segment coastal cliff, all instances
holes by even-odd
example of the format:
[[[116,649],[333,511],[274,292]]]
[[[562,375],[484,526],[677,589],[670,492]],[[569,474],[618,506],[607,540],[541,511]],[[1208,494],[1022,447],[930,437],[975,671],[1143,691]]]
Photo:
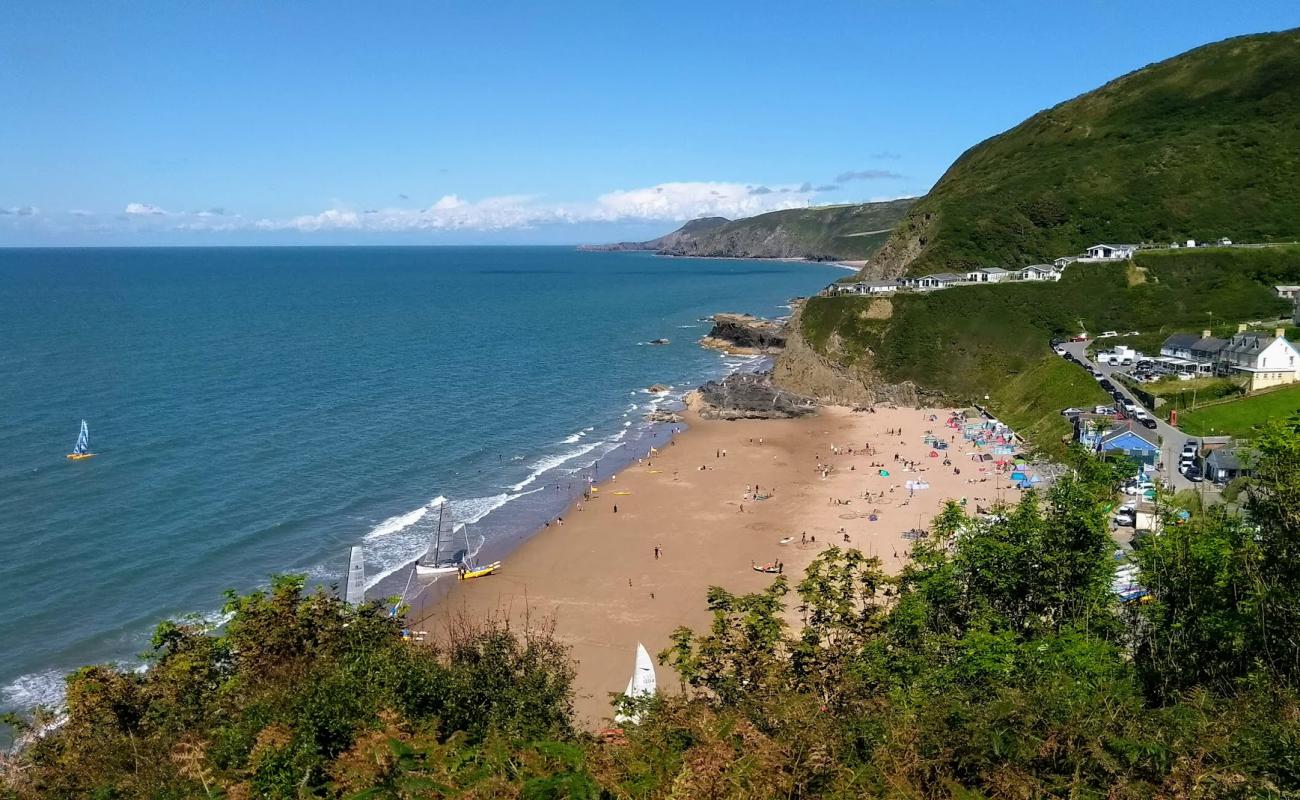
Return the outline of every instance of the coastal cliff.
[[[639,250],[674,256],[736,258],[775,258],[826,261],[868,259],[873,255],[914,202],[915,197],[885,202],[823,206],[782,210],[737,220],[709,217],[693,220],[667,235],[649,241],[580,246],[582,250],[607,251]]]
[[[773,369],[773,381],[782,388],[799,395],[814,397],[823,403],[841,405],[869,405],[880,401],[906,406],[918,406],[928,394],[911,382],[893,383],[885,381],[872,369],[869,352],[847,365],[832,360],[819,353],[805,337],[803,329],[803,303],[798,303],[786,327],[786,344]]]

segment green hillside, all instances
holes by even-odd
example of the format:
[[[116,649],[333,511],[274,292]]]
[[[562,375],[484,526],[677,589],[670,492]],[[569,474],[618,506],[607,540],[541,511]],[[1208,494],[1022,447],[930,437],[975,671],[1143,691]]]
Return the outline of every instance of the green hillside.
[[[970,265],[1024,265],[1079,252],[1095,242],[1158,243],[1186,240],[1293,241],[1300,237],[1300,30],[1228,39],[1135,71],[1096,90],[1042,112],[966,151],[925,197],[916,203],[872,265],[872,275],[920,274]]]
[[[909,198],[884,202],[812,207],[777,211],[737,220],[714,217],[697,219],[664,236],[643,242],[628,242],[606,245],[587,245],[581,249],[602,250],[652,250],[668,255],[707,257],[798,258],[820,260],[866,260],[878,250],[916,199]]]
[[[1086,330],[1094,333],[1105,330],[1142,331],[1152,341],[1174,332],[1217,328],[1240,321],[1272,319],[1289,314],[1289,302],[1278,299],[1272,285],[1300,283],[1300,245],[1264,248],[1223,248],[1142,252],[1132,264],[1074,264],[1065,271],[1060,282],[964,286],[923,294],[907,294],[892,298],[892,315],[886,319],[868,319],[863,312],[872,299],[857,297],[813,298],[803,312],[803,334],[814,348],[842,364],[867,359],[874,371],[887,381],[910,380],[961,401],[981,400],[986,393],[1001,414],[1038,421],[1067,405],[1091,402],[1092,392],[1070,396],[1016,391],[1020,377],[1043,369],[1041,362],[1050,356],[1049,339]],[[1048,425],[1041,430],[1059,432],[1061,428]]]
[[[828,206],[778,211],[730,222],[724,225],[709,228],[692,237],[679,239],[674,246],[665,248],[665,252],[681,255],[704,255],[797,257],[836,260],[866,260],[880,248],[915,199],[906,199],[889,202]]]

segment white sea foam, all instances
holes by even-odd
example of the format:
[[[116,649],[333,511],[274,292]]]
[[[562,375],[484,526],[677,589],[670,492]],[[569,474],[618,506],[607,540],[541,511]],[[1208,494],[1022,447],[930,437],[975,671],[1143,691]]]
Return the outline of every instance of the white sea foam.
[[[7,708],[31,709],[39,705],[54,708],[62,705],[65,697],[66,688],[64,671],[52,669],[20,676],[5,686],[0,688],[0,706]]]
[[[399,532],[418,522],[427,514],[429,510],[446,499],[441,497],[436,497],[424,506],[401,515],[389,517],[366,534],[365,539],[370,540]]]
[[[518,492],[535,481],[539,477],[546,472],[594,450],[600,444],[596,442],[582,445],[574,449],[542,458],[532,464],[530,474],[522,481],[509,487],[513,491]]]

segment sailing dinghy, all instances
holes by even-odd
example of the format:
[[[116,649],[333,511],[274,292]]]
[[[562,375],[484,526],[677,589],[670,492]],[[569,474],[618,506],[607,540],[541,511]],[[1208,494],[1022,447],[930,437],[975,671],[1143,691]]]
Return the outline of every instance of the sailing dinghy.
[[[657,681],[651,657],[642,644],[638,642],[633,674],[630,678],[624,694],[628,699],[637,700],[653,696],[657,689]],[[640,713],[625,714],[621,712],[615,715],[615,722],[619,724],[637,724],[640,720]]]
[[[74,461],[92,458],[95,454],[89,451],[87,422],[83,419],[81,422],[80,431],[75,445],[73,451],[67,454],[66,458]]]
[[[359,605],[365,601],[365,585],[364,552],[362,546],[352,546],[350,553],[350,558],[345,597],[346,602],[351,605]]]
[[[422,576],[436,576],[458,574],[465,568],[465,560],[468,554],[468,530],[463,526],[466,536],[465,549],[455,551],[445,556],[443,552],[444,547],[454,547],[449,540],[454,536],[456,525],[448,507],[448,503],[445,499],[440,503],[437,521],[429,550],[416,562],[415,569],[416,574]]]

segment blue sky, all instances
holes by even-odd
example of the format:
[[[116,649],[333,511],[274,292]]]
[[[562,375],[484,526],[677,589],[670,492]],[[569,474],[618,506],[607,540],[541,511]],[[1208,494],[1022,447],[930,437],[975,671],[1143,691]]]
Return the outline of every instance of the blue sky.
[[[1138,67],[1227,36],[1300,26],[1300,4],[1293,2],[855,2],[594,2],[44,3],[8,3],[0,33],[0,245],[342,243],[566,243],[652,237],[698,214],[741,216],[776,208],[922,195],[961,151],[1034,113]]]

